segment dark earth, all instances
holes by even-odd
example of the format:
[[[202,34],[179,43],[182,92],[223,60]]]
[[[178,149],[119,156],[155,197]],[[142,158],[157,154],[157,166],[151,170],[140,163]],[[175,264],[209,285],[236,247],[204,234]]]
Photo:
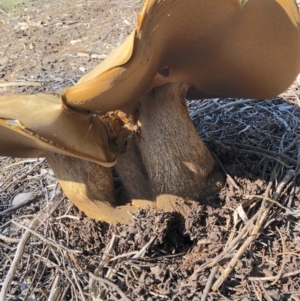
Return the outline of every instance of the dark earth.
[[[217,99],[188,102],[191,117],[201,137],[219,161],[228,179],[222,191],[208,202],[193,207],[185,220],[180,214],[149,210],[141,210],[133,216],[130,225],[110,225],[89,219],[63,195],[51,170],[44,159],[19,159],[0,157],[0,287],[2,300],[179,300],[300,300],[300,117],[299,82],[297,81],[277,99],[256,101],[251,99]],[[61,92],[65,87],[75,84],[80,77],[98,63],[132,31],[143,3],[139,1],[79,0],[18,1],[14,4],[8,0],[0,0],[0,95],[15,93]],[[17,208],[15,196],[22,202]]]

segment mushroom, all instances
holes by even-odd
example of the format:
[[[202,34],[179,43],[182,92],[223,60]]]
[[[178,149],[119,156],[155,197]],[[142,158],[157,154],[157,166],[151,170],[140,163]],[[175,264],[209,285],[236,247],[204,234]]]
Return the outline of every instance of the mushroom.
[[[156,87],[169,83],[180,82],[189,84],[194,98],[232,97],[265,99],[276,96],[287,88],[298,74],[300,68],[299,15],[295,0],[266,0],[262,1],[252,0],[171,0],[147,0],[135,30],[122,45],[113,51],[104,62],[82,78],[77,85],[67,88],[62,94],[62,99],[67,105],[79,110],[95,112],[104,112],[119,109]]]
[[[125,211],[135,211],[137,207],[151,206],[186,213],[189,205],[186,200],[204,199],[219,190],[224,180],[223,176],[209,151],[199,137],[188,115],[185,103],[186,96],[195,98],[226,97],[267,98],[277,95],[288,87],[300,71],[300,47],[299,14],[294,0],[147,0],[143,9],[136,28],[123,43],[110,54],[105,61],[80,79],[77,85],[65,89],[61,95],[61,105],[57,96],[44,94],[33,96],[0,97],[0,154],[16,156],[46,156],[67,196],[82,210],[91,217],[112,222],[127,222],[129,218]],[[119,158],[114,168],[123,183],[124,193],[115,195],[110,167],[115,163],[115,157]],[[38,104],[43,103],[42,109]]]
[[[97,163],[106,167],[112,167],[116,162],[116,157],[110,150],[108,143],[107,132],[106,127],[98,117],[90,115],[77,115],[63,108],[59,98],[52,94],[38,94],[34,95],[10,95],[1,97],[0,106],[1,141],[0,148],[1,155],[20,157],[24,157],[45,156],[46,152],[51,152],[82,159]]]

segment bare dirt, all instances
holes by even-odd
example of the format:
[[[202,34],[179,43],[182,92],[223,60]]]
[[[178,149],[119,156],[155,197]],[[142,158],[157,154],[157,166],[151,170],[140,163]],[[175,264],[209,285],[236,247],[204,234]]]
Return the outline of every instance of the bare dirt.
[[[0,157],[0,288],[6,291],[6,300],[232,300],[300,300],[300,169],[300,107],[298,81],[279,98],[263,101],[232,99],[218,99],[188,102],[190,115],[200,135],[217,157],[227,176],[225,188],[208,204],[200,204],[192,209],[187,220],[176,213],[142,210],[134,216],[131,224],[112,226],[89,219],[76,209],[62,194],[53,173],[43,159],[16,159]],[[142,1],[74,1],[45,0],[22,3],[18,1],[18,8],[0,1],[0,95],[15,93],[57,92],[75,83],[87,71],[104,59],[106,55],[128,35],[135,25],[137,16],[142,6]],[[14,197],[25,192],[30,193],[28,202],[17,210],[12,203]],[[29,232],[28,225],[35,230]]]

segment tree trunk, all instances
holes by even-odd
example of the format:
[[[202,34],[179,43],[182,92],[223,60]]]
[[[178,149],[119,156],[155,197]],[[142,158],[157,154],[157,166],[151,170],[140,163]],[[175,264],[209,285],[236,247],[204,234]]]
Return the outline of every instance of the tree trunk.
[[[224,180],[223,174],[219,171],[215,161],[205,145],[199,137],[189,117],[185,101],[186,93],[188,86],[181,84],[168,84],[156,89],[119,111],[109,113],[102,117],[107,126],[110,138],[118,158],[115,169],[122,183],[122,192],[115,196],[111,169],[89,162],[60,155],[49,154],[47,157],[54,172],[57,176],[64,192],[77,207],[92,218],[104,220],[111,223],[120,222],[128,222],[130,216],[127,211],[134,212],[139,207],[161,208],[167,210],[176,210],[186,215],[192,201],[201,200],[219,191],[223,184]]]

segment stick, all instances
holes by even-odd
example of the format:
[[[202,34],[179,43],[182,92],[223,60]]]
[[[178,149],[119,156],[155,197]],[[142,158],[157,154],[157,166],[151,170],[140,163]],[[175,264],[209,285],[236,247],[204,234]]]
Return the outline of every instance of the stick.
[[[58,285],[59,275],[57,275],[52,285],[50,293],[48,298],[47,301],[57,301],[59,297],[61,290],[59,286]]]
[[[5,235],[0,234],[0,240],[2,240],[7,243],[19,243],[20,241],[20,239],[13,238],[4,236]]]
[[[259,283],[260,281],[260,286],[265,295],[265,299],[268,301],[273,301],[273,300],[269,295],[265,288],[264,287],[262,282],[260,280]]]
[[[206,111],[215,105],[215,103],[210,104],[196,111],[191,113],[191,117],[192,119],[196,118],[200,118],[205,116],[209,114],[212,114],[220,110],[224,109],[228,107],[241,105],[244,104],[251,102],[255,102],[254,101],[253,99],[242,99],[244,100],[235,101],[227,103],[223,105],[222,105],[213,111],[199,116],[196,116],[200,113],[204,111]]]
[[[25,160],[13,163],[9,165],[3,167],[4,170],[8,169],[15,166],[26,163],[33,163],[38,161],[40,159],[29,159]]]
[[[104,266],[108,264],[111,258],[111,254],[113,251],[115,247],[118,240],[117,236],[114,233],[110,241],[105,250],[98,268],[95,271],[95,276],[99,276]],[[91,277],[89,281],[89,292],[90,290],[91,297],[93,300],[97,300],[100,293],[96,284],[96,282],[95,278]],[[109,274],[110,269],[109,267],[108,272]]]
[[[76,284],[81,296],[81,297],[83,301],[87,300],[85,298],[81,287],[76,276],[76,274],[74,270],[72,262],[69,258],[68,256],[67,259],[67,260],[69,264],[72,274]]]
[[[0,294],[0,301],[5,301],[6,299],[7,292],[8,292],[16,271],[19,263],[22,257],[24,252],[25,246],[31,234],[32,233],[28,230],[23,234],[23,235],[19,243],[13,260],[10,266],[10,268],[5,278]],[[44,208],[34,219],[33,219],[28,228],[29,229],[37,229],[39,225],[40,225],[46,221],[47,219],[57,207],[59,205],[60,201],[61,200],[57,200],[52,203],[50,208],[46,212]],[[49,210],[50,212],[48,216],[48,214]]]
[[[10,16],[7,12],[2,9],[0,9],[0,12],[5,15],[8,16]]]
[[[211,287],[213,281],[216,273],[218,270],[218,266],[216,266],[212,268],[211,272],[206,284],[205,288],[203,292],[203,294],[201,298],[201,301],[206,301],[207,297]]]
[[[80,250],[73,250],[66,247],[62,245],[58,244],[54,242],[49,239],[46,238],[39,234],[35,231],[31,229],[31,228],[24,225],[17,223],[19,222],[13,221],[12,222],[20,227],[25,229],[37,237],[46,244],[53,247],[57,249],[61,249],[67,252],[76,254],[80,254],[84,251]]]
[[[19,177],[15,180],[10,183],[4,188],[1,191],[0,189],[0,193],[4,192],[7,189],[12,185],[15,183],[20,181],[21,179],[26,178],[27,175],[31,173],[34,169],[45,161],[45,158],[43,158],[43,159],[35,164],[25,173],[23,173],[21,177]],[[7,181],[11,179],[16,173],[20,172],[20,170],[17,171],[3,182],[2,184],[1,182],[0,188],[2,188]],[[20,169],[23,170],[23,169],[24,168]]]
[[[262,211],[260,218],[258,218],[255,226],[252,231],[250,236],[246,239],[238,251],[228,264],[224,270],[222,274],[214,284],[212,288],[215,292],[217,290],[229,275],[234,268],[237,262],[251,244],[258,237],[260,230],[268,216],[269,212],[273,205],[273,203],[269,203],[266,207],[264,202],[263,202],[259,211],[260,212]],[[289,170],[286,175],[283,179],[279,184],[276,190],[273,195],[276,201],[279,198],[280,194],[285,186],[290,180],[294,176],[295,172],[293,170]]]
[[[29,86],[40,87],[41,85],[41,83],[37,82],[29,82],[25,81],[27,82],[16,82],[4,83],[0,83],[0,88],[10,87],[23,86]]]
[[[254,221],[258,218],[260,211],[258,211],[244,226],[241,230],[237,237],[235,238],[225,250],[209,262],[204,263],[204,264],[197,269],[190,277],[190,279],[196,274],[200,272],[206,268],[213,267],[226,255],[240,242],[244,235],[249,229],[253,225]]]
[[[154,237],[151,237],[150,241],[136,254],[131,258],[132,260],[137,259],[140,257],[142,257],[146,250],[149,248],[156,238],[156,236],[152,236]]]
[[[98,277],[91,273],[89,273],[89,275],[92,279],[93,278],[101,283],[103,283],[111,287],[121,296],[122,300],[129,301],[131,301],[131,299],[129,299],[117,285],[110,281],[101,277]]]
[[[240,193],[241,191],[241,189],[240,188],[235,181],[228,172],[224,166],[213,151],[210,151],[212,154],[214,158],[217,162],[221,168],[222,170],[225,174],[227,178]]]
[[[282,241],[282,246],[283,250],[282,255],[282,262],[281,267],[277,275],[276,276],[264,277],[250,277],[247,279],[254,281],[252,280],[256,280],[263,281],[261,280],[274,281],[269,285],[271,286],[273,285],[281,278],[289,277],[291,273],[292,274],[295,272],[288,273],[283,275],[284,268],[285,264],[285,255],[289,253],[286,252],[286,247],[283,235],[282,234],[279,230],[277,226],[276,229],[279,233]],[[298,272],[300,272],[299,270]]]
[[[0,301],[4,301],[6,300],[6,296],[11,284],[13,279],[19,263],[22,257],[24,252],[25,246],[31,234],[32,233],[28,230],[23,234],[23,235],[19,243],[13,260],[10,266],[10,268],[3,283],[1,292],[0,293]],[[36,228],[41,223],[41,219],[44,214],[43,212],[40,212],[32,221],[29,226],[28,229],[32,229]]]
[[[270,158],[274,159],[274,160],[278,161],[278,157],[283,158],[281,159],[285,160],[290,163],[295,165],[299,164],[297,160],[293,159],[286,155],[282,153],[276,153],[263,149],[255,147],[249,145],[245,145],[238,143],[227,142],[223,142],[225,145],[234,146],[238,148],[243,149],[249,151],[253,151],[257,154],[264,154],[270,156]]]

